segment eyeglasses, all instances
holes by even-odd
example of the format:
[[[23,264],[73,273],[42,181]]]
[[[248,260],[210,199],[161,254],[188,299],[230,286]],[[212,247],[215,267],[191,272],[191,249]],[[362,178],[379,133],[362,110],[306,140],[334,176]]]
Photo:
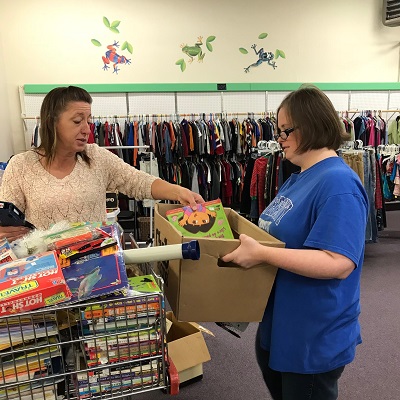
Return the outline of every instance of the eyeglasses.
[[[274,139],[277,140],[280,138],[284,141],[287,139],[291,132],[292,133],[296,128],[294,127],[292,128],[288,128],[284,130],[281,131],[278,127],[277,131],[278,132],[274,134]]]

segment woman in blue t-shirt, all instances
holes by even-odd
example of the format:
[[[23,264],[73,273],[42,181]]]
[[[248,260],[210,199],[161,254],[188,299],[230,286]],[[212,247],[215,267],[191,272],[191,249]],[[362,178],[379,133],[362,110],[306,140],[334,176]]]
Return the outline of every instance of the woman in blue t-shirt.
[[[265,247],[246,235],[240,235],[241,245],[222,260],[234,262],[246,268],[262,263],[268,263],[279,268],[263,319],[257,332],[256,343],[257,360],[273,399],[294,400],[333,400],[338,398],[338,381],[346,365],[354,359],[356,346],[361,343],[359,317],[360,276],[364,255],[365,237],[368,209],[367,196],[358,175],[335,153],[347,136],[330,99],[316,87],[305,87],[288,94],[278,109],[276,137],[287,159],[300,168],[300,172],[294,174],[283,184],[276,197],[262,213],[259,219],[259,226],[286,244],[285,248]]]

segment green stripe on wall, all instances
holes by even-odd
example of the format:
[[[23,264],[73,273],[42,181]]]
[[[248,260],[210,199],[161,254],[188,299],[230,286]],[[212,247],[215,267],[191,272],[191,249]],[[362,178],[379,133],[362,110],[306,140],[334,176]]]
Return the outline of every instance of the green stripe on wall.
[[[162,92],[211,92],[226,91],[230,92],[243,91],[290,91],[295,90],[300,87],[301,83],[226,83],[226,90],[218,90],[218,83],[171,83],[149,84],[128,84],[74,84],[85,89],[91,93],[107,93]],[[312,83],[324,91],[371,91],[400,90],[400,82],[380,82],[376,83]],[[23,91],[27,94],[44,94],[56,87],[63,86],[67,86],[67,84],[26,84]]]

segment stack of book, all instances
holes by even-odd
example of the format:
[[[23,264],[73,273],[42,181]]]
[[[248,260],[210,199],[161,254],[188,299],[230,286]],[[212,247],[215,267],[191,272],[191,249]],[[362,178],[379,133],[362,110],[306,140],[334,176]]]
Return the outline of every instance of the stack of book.
[[[86,307],[81,313],[81,345],[84,356],[84,372],[77,372],[75,379],[77,390],[81,399],[95,396],[107,392],[116,392],[120,393],[137,388],[156,385],[160,378],[160,361],[162,353],[162,344],[160,332],[160,289],[151,274],[137,277],[129,278],[130,287],[126,296],[115,296]]]
[[[0,399],[14,400],[57,399],[57,385],[65,379],[59,374],[63,371],[62,356],[59,341],[59,331],[55,313],[49,312],[28,316],[8,317],[0,319]]]

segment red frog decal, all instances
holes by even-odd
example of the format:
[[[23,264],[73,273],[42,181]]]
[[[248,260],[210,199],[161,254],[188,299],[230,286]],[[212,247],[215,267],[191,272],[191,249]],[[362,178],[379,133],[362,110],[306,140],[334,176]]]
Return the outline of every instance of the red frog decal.
[[[114,42],[114,44],[112,45],[107,46],[108,51],[102,57],[104,64],[103,70],[107,70],[109,67],[110,62],[113,63],[113,73],[117,73],[118,75],[119,68],[116,66],[119,64],[130,64],[131,60],[126,58],[125,56],[118,55],[116,52],[116,48],[120,47],[119,46],[118,42]]]

